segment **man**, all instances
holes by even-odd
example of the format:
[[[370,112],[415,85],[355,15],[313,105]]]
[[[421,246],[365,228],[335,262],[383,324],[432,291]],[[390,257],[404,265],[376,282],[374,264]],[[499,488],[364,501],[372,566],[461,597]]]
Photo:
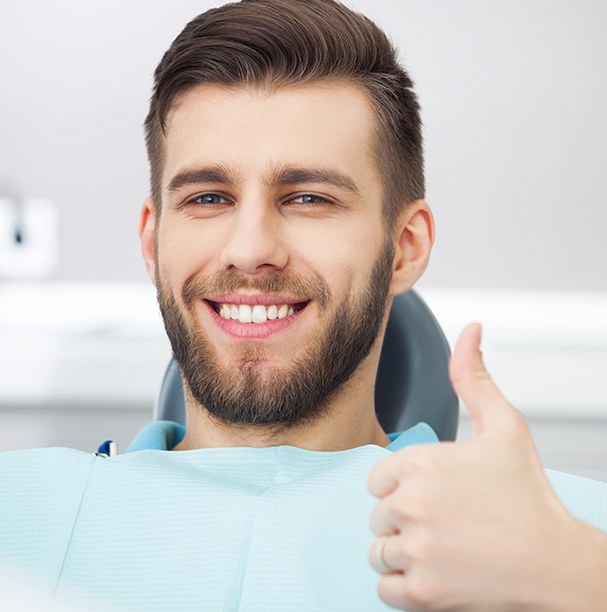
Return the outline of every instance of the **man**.
[[[424,196],[421,126],[413,87],[384,34],[373,23],[331,0],[247,0],[206,12],[187,25],[158,65],[146,128],[153,194],[143,206],[140,231],[144,259],[156,289],[168,336],[183,373],[187,420],[185,431],[167,422],[146,427],[123,456],[102,457],[61,449],[5,454],[0,468],[9,491],[20,490],[0,512],[1,562],[4,572],[35,584],[40,600],[57,608],[256,610],[381,610],[388,604],[415,609],[495,609],[499,606],[570,604],[567,588],[560,592],[561,565],[547,581],[540,553],[525,567],[520,546],[562,533],[589,557],[583,569],[604,568],[605,534],[572,517],[553,493],[537,461],[526,426],[491,385],[479,361],[479,327],[468,327],[456,348],[451,374],[477,425],[477,438],[469,445],[418,445],[437,440],[424,425],[389,438],[376,421],[373,393],[381,343],[392,298],[409,289],[425,270],[434,238],[434,221]],[[574,601],[585,609],[600,609],[601,583],[589,572],[590,591]],[[551,523],[546,533],[535,535],[538,517]],[[522,521],[518,513],[521,498],[530,504]],[[383,574],[377,596],[374,569]],[[558,536],[552,554],[564,549]]]

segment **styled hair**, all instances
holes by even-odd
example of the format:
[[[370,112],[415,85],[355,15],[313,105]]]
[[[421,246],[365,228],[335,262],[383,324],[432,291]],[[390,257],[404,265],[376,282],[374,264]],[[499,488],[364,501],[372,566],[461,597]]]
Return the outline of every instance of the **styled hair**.
[[[164,157],[164,141],[167,115],[176,95],[198,84],[242,85],[269,89],[328,80],[338,80],[360,87],[368,96],[375,118],[373,150],[384,193],[384,220],[390,227],[407,203],[424,197],[423,143],[419,106],[410,77],[398,62],[396,50],[384,32],[368,18],[351,10],[336,0],[243,0],[209,10],[189,22],[165,53],[154,74],[154,87],[145,124],[146,143],[150,165],[152,195],[157,213],[160,213],[161,197],[160,180]]]

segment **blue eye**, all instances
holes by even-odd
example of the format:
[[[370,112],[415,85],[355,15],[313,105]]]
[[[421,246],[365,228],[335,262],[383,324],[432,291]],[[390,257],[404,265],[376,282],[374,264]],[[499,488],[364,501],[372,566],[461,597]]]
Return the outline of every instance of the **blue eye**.
[[[219,195],[215,194],[202,194],[190,200],[188,203],[198,204],[205,205],[214,205],[227,204],[228,202],[225,198]]]
[[[326,199],[320,196],[315,195],[311,194],[303,194],[290,199],[289,202],[307,204],[330,204],[329,200]]]

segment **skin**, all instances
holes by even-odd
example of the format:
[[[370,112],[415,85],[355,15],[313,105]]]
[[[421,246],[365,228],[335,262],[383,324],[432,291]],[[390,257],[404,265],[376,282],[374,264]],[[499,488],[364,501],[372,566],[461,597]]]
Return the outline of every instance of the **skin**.
[[[202,84],[179,96],[171,108],[165,142],[165,161],[162,174],[162,211],[158,219],[151,198],[144,202],[140,227],[142,250],[150,276],[154,282],[157,271],[163,286],[180,299],[185,281],[194,274],[209,275],[234,269],[251,280],[280,270],[321,277],[331,289],[331,304],[323,310],[312,300],[289,328],[262,339],[234,338],[218,327],[203,304],[196,310],[197,321],[204,330],[224,365],[234,365],[251,345],[262,350],[263,360],[257,366],[263,375],[296,359],[328,315],[353,298],[368,281],[386,235],[382,214],[383,194],[380,175],[370,151],[374,132],[373,114],[365,94],[350,84],[326,82],[267,91]],[[340,450],[371,443],[386,446],[389,442],[376,419],[374,408],[374,386],[381,346],[379,341],[348,382],[330,400],[319,418],[298,426],[233,426],[210,417],[186,391],[186,436],[175,450],[225,446],[263,446],[287,444],[314,450]],[[395,242],[392,279],[384,320],[393,296],[410,288],[426,267],[434,237],[434,221],[426,202],[409,203],[389,238]],[[339,171],[356,187],[355,192],[328,180],[298,180],[278,185],[274,179],[285,167]],[[229,183],[207,178],[170,190],[171,182],[184,171],[220,166],[228,172]],[[216,194],[213,207],[192,200],[204,194]],[[309,204],[300,197],[308,193],[319,197]],[[255,293],[243,289],[241,295]]]
[[[529,429],[522,415],[509,404],[492,381],[483,363],[480,351],[480,325],[474,324],[465,329],[456,345],[450,365],[450,374],[454,387],[468,409],[473,427],[472,442],[409,447],[378,464],[369,476],[369,490],[380,499],[371,518],[371,528],[377,536],[389,536],[383,549],[383,560],[393,571],[383,575],[377,587],[381,598],[392,606],[409,610],[492,611],[505,610],[554,612],[605,611],[607,598],[607,534],[577,520],[568,512],[554,493],[542,467]],[[377,539],[370,551],[370,563],[380,572],[376,559]]]
[[[370,152],[374,119],[365,97],[357,88],[339,83],[321,83],[268,92],[200,85],[177,99],[170,113],[162,182],[162,213],[158,219],[151,198],[144,203],[140,227],[142,251],[153,282],[157,272],[164,286],[179,298],[185,281],[194,274],[208,275],[232,269],[252,279],[280,270],[320,275],[332,289],[330,309],[337,309],[366,284],[385,235],[381,214],[382,194],[380,176]],[[545,477],[524,419],[506,402],[489,378],[479,354],[479,328],[474,326],[464,331],[453,354],[451,380],[470,412],[475,432],[471,443],[410,447],[387,458],[372,471],[368,488],[379,500],[370,524],[377,536],[390,535],[382,556],[394,571],[380,577],[378,595],[392,606],[414,610],[602,610],[607,597],[604,577],[607,573],[606,535],[573,519],[558,500]],[[373,390],[380,349],[379,341],[340,393],[332,397],[321,417],[300,427],[229,426],[209,417],[186,392],[187,434],[176,450],[226,446],[263,446],[288,444],[314,450],[339,450],[370,443],[389,444],[374,415]],[[196,310],[196,320],[205,330],[226,365],[237,363],[245,348],[254,345],[262,350],[261,372],[289,364],[329,314],[311,302],[293,326],[261,340],[235,338],[218,329],[202,306]],[[434,236],[434,222],[426,202],[409,204],[390,237],[396,246],[387,312],[393,296],[410,288],[426,267]],[[324,181],[272,184],[271,174],[285,165],[301,168],[329,168],[339,170],[357,184],[357,195]],[[169,191],[169,184],[181,171],[220,164],[230,170],[230,183],[198,182]],[[222,194],[226,200],[211,208],[186,202],[205,193]],[[301,194],[318,195],[330,202],[303,203]],[[375,564],[375,543],[370,552],[371,565]]]

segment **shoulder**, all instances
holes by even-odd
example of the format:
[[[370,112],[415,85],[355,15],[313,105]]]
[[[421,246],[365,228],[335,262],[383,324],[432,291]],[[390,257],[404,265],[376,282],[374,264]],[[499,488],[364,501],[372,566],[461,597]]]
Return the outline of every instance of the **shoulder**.
[[[0,453],[0,492],[3,502],[0,506],[0,530],[5,530],[7,526],[15,521],[31,524],[38,520],[56,515],[58,510],[63,510],[80,501],[96,457],[85,452],[64,448],[45,448],[40,449],[13,451]]]
[[[66,480],[61,471],[66,470],[70,471],[90,468],[95,459],[94,455],[73,449],[65,448],[39,448],[34,449],[0,452],[0,486],[4,486],[10,482],[24,482],[46,481],[50,477],[53,485]]]
[[[60,574],[63,561],[93,465],[102,459],[81,451],[63,448],[44,448],[0,453],[0,564],[3,568],[3,579],[10,571],[10,581],[21,579],[36,585],[41,597],[51,597],[57,579]]]

